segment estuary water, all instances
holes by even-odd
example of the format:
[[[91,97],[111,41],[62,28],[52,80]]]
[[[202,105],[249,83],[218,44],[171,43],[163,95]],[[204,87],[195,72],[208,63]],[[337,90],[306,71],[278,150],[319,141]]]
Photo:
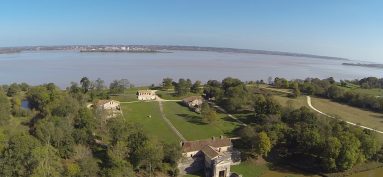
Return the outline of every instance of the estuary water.
[[[36,51],[11,54],[0,54],[0,84],[9,84],[13,82],[25,82],[34,85],[52,82],[63,88],[69,85],[71,81],[79,82],[82,76],[86,76],[93,80],[100,78],[104,80],[108,83],[115,79],[128,79],[135,85],[140,85],[159,84],[164,77],[170,77],[175,79],[182,78],[205,81],[212,79],[220,80],[228,76],[239,78],[243,80],[258,80],[262,79],[267,80],[268,77],[284,77],[288,79],[303,79],[309,77],[315,77],[322,78],[333,77],[337,80],[344,79],[357,79],[369,76],[383,77],[383,69],[352,66],[345,66],[341,64],[346,61],[320,59],[312,58],[254,54],[207,52],[195,51],[171,51],[171,53],[83,53],[76,51]]]

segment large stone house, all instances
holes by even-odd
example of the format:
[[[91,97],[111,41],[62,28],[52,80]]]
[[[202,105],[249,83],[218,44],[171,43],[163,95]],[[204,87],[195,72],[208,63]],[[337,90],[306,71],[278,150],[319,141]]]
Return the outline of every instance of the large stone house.
[[[106,114],[107,118],[112,118],[122,114],[121,110],[120,103],[119,101],[111,100],[99,100],[95,102],[94,106],[97,111],[101,111]]]
[[[183,157],[178,167],[182,175],[183,174],[191,173],[199,171],[204,170],[206,177],[230,177],[232,174],[230,170],[231,165],[235,165],[240,163],[240,155],[239,151],[234,150],[232,143],[230,138],[226,138],[221,136],[220,138],[214,138],[206,140],[191,141],[181,142],[182,149],[182,153]]]
[[[200,96],[192,96],[190,97],[184,98],[182,101],[184,105],[188,106],[191,109],[196,112],[200,112],[201,110],[201,106],[203,102],[203,98]]]
[[[137,99],[140,100],[155,100],[156,98],[155,90],[138,90],[136,96],[137,94]]]

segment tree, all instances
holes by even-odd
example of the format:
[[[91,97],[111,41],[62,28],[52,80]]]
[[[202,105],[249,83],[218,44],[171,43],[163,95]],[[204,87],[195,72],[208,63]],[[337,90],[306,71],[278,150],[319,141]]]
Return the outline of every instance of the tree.
[[[174,167],[176,167],[178,162],[181,158],[182,156],[181,147],[179,145],[173,144],[165,144],[163,150],[164,148],[164,161],[170,164]]]
[[[83,77],[80,81],[81,86],[84,93],[87,93],[89,90],[91,85],[91,81],[86,77]]]
[[[138,147],[137,152],[138,162],[138,166],[144,168],[147,172],[151,174],[153,173],[155,169],[160,167],[164,156],[163,149],[162,145],[155,141],[151,140],[147,141],[145,141],[142,146]]]
[[[190,92],[190,88],[191,86],[189,82],[189,81],[186,80],[182,78],[178,80],[180,81],[175,85],[175,92],[177,96],[183,96],[189,93]]]
[[[201,115],[204,122],[208,123],[212,123],[216,121],[217,121],[218,118],[216,113],[214,109],[210,108],[209,104],[206,102],[204,102],[201,107]]]
[[[37,166],[33,171],[32,177],[57,177],[62,176],[63,168],[61,163],[60,162],[60,157],[58,156],[58,152],[56,149],[49,145],[45,145],[45,146],[38,147],[32,150],[32,155],[33,159],[37,161]]]
[[[195,82],[192,86],[190,90],[191,90],[192,93],[201,93],[202,91],[201,86],[202,88],[201,81],[197,81],[199,80],[195,81]]]
[[[106,88],[104,80],[103,80],[100,78],[98,78],[98,79],[94,81],[94,86],[97,91],[100,91]]]
[[[10,85],[7,91],[7,95],[8,97],[12,97],[18,94],[21,90],[21,89],[17,83],[14,83]]]
[[[270,152],[272,145],[271,147],[271,142],[269,137],[268,136],[265,132],[259,132],[261,133],[257,133],[256,138],[255,137],[257,143],[255,147],[255,151],[259,154],[265,156]]]
[[[119,93],[123,93],[125,90],[126,89],[131,86],[130,82],[126,79],[121,79],[119,80],[115,80],[111,83],[109,88],[111,93],[115,94]]]
[[[0,92],[0,126],[2,125],[6,125],[10,119],[11,118],[10,116],[11,110],[11,106],[10,102],[6,96]]]
[[[173,86],[173,79],[171,78],[164,78],[162,82],[162,85],[163,89],[167,90],[172,88]]]
[[[33,157],[33,150],[41,146],[38,140],[29,135],[25,134],[17,135],[10,138],[5,149],[2,152],[0,159],[0,176],[30,176],[38,165],[37,161]]]

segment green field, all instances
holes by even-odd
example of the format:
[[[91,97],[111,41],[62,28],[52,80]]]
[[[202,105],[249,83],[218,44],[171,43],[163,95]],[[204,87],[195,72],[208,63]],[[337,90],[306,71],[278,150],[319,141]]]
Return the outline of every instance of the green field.
[[[157,138],[163,141],[173,143],[178,143],[180,139],[178,137],[168,126],[162,118],[160,112],[158,102],[137,102],[139,103],[123,104],[121,105],[123,112],[125,118],[129,121],[141,124],[145,132],[152,136]]]
[[[200,114],[190,111],[188,107],[183,106],[176,102],[163,102],[165,115],[187,140],[194,140],[205,139],[210,138],[214,136],[217,137],[221,135],[231,136],[233,130],[240,126],[236,121],[235,121],[228,117],[224,114],[219,114],[219,120],[215,123],[209,124],[203,123]]]
[[[272,97],[277,101],[283,106],[292,106],[294,108],[299,108],[303,106],[308,107],[307,100],[306,96],[301,96],[297,98],[291,98],[286,96],[282,94],[276,94]]]
[[[347,88],[345,87],[340,87],[345,89],[346,89],[346,90],[355,92],[356,93],[366,94],[376,96],[383,96],[383,89],[376,88],[372,89],[365,89],[358,87]]]
[[[312,105],[319,110],[327,114],[339,117],[343,120],[348,121],[359,124],[379,130],[383,131],[383,114],[361,109],[347,105],[335,102],[328,99],[319,98],[315,97],[312,97]],[[308,107],[307,100],[306,96],[302,96],[295,99],[289,98],[285,96],[279,95],[274,95],[274,98],[282,104],[282,105],[287,106],[288,104],[292,104],[294,108],[298,108],[302,106]]]
[[[231,166],[231,171],[235,172],[239,174],[243,175],[243,177],[295,177],[312,176],[316,176],[318,175],[310,174],[306,173],[292,168],[275,166],[269,163],[256,165],[256,164],[249,162],[244,162],[240,164],[235,166]]]
[[[383,131],[383,114],[369,111],[339,103],[331,101],[331,100],[319,98],[313,98],[312,101],[312,105],[323,112],[332,115],[339,116],[341,119],[360,124],[369,127]]]
[[[170,100],[182,100],[184,98],[191,96],[199,96],[202,94],[188,93],[187,95],[181,96],[176,96],[174,90],[168,90],[166,91],[162,90],[158,90],[156,93],[157,95],[163,99]]]

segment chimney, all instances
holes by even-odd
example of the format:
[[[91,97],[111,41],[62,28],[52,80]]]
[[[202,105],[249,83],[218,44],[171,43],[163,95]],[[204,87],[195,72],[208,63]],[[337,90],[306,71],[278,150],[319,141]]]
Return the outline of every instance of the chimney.
[[[220,135],[220,139],[223,139],[225,137],[222,135]]]
[[[215,137],[213,135],[212,140],[215,140]]]

